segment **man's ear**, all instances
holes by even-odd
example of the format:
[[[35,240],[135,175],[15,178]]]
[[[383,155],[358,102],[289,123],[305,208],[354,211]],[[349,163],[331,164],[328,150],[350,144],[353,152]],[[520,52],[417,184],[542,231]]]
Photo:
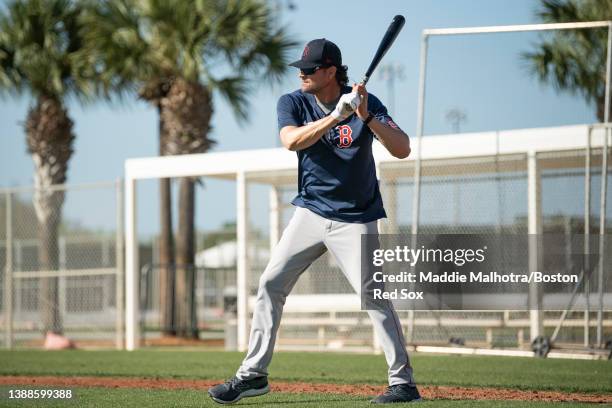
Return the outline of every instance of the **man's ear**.
[[[332,65],[328,71],[328,79],[334,79],[337,71],[337,67],[333,66]]]

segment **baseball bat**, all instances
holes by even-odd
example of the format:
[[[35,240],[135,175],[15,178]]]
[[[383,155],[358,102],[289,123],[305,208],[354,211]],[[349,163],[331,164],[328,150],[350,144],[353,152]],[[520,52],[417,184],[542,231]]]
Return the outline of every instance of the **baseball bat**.
[[[371,75],[393,43],[404,25],[406,19],[401,15],[396,15],[393,19],[380,43],[376,52],[368,68],[362,81],[364,86],[369,80]]]

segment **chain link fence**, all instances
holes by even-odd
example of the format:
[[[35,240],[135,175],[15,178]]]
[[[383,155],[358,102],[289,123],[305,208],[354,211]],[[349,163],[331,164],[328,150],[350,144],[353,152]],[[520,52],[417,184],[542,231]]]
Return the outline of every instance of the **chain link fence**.
[[[501,234],[528,234],[527,215],[527,156],[519,154],[515,155],[444,160],[422,161],[420,234],[481,234],[492,237]],[[376,349],[376,344],[367,314],[342,301],[344,295],[353,295],[353,290],[330,255],[326,253],[303,274],[290,296],[313,295],[312,302],[317,303],[317,295],[332,294],[338,296],[335,305],[324,311],[315,304],[300,310],[290,308],[285,310],[278,338],[278,347],[292,349]],[[476,347],[530,347],[529,311],[431,311],[398,311],[408,343],[434,345],[464,345]],[[568,236],[585,233],[585,150],[544,153],[538,156],[542,203],[542,225],[544,233],[559,233]],[[409,243],[412,224],[414,162],[381,163],[379,170],[381,191],[388,217],[379,223],[380,233],[399,234]],[[597,314],[592,305],[590,314],[570,311],[556,338],[556,344],[581,346],[593,341]],[[590,234],[599,234],[599,188],[601,181],[601,148],[591,151]],[[296,185],[280,185],[283,228],[295,210],[289,203],[295,195]],[[561,311],[544,311],[544,333],[550,336],[559,322]],[[611,312],[604,312],[604,338],[612,336]],[[262,269],[251,269],[251,295],[255,293]],[[592,275],[590,289],[593,306],[596,302],[597,280]],[[604,292],[612,292],[608,269],[604,281]],[[612,232],[612,223],[607,221],[606,234]],[[609,265],[610,254],[606,255],[605,265]],[[608,189],[608,203],[612,198],[612,192]],[[585,317],[589,329],[585,336]],[[612,211],[608,205],[608,220]]]
[[[122,347],[123,295],[122,261],[123,257],[121,216],[122,184],[118,182],[86,185],[56,186],[44,191],[29,188],[5,189],[0,192],[0,262],[2,266],[0,300],[2,311],[0,326],[4,334],[2,338],[5,347],[42,347],[48,332],[62,334],[81,347]]]
[[[492,154],[485,156],[423,159],[421,172],[419,234],[480,234],[492,238],[505,234],[527,235],[530,230],[529,185],[534,156],[518,149],[522,153]],[[298,350],[379,350],[367,313],[361,311],[358,298],[332,257],[327,252],[310,266],[301,276],[287,300],[278,337],[278,348]],[[267,264],[271,248],[287,225],[295,209],[290,203],[295,196],[297,172],[289,167],[275,170],[265,168],[244,174],[246,193],[231,168],[224,176],[224,188],[215,187],[206,192],[198,208],[208,200],[226,203],[238,202],[235,212],[247,222],[246,263],[248,304],[252,304],[257,291],[259,279]],[[592,235],[599,234],[599,214],[602,156],[601,148],[592,148],[589,157],[585,148],[571,150],[538,152],[535,157],[541,210],[539,221],[544,233],[561,234],[569,238],[587,232]],[[223,231],[228,236],[220,237],[218,231],[209,231],[196,240],[196,263],[190,266],[195,277],[195,316],[200,340],[209,340],[211,344],[237,347],[237,325],[250,323],[250,315],[239,321],[237,314],[239,244],[237,240],[237,227],[233,225]],[[461,345],[477,347],[525,348],[530,346],[533,318],[528,311],[452,311],[421,310],[399,312],[408,343],[415,345]],[[415,161],[392,161],[379,162],[380,187],[388,217],[379,222],[379,232],[386,234],[399,234],[409,243],[413,225]],[[605,340],[612,335],[612,315],[607,307],[598,311],[597,299],[598,283],[595,276],[589,276],[590,313],[569,311],[560,326],[561,311],[543,311],[544,335],[556,333],[555,344],[584,347],[594,344],[598,313],[602,316]],[[148,345],[166,329],[160,311],[160,260],[156,253],[159,244],[152,242],[149,263],[141,251],[141,336]],[[603,288],[608,300],[612,287],[609,277],[610,254],[606,254]],[[612,233],[611,208],[608,204],[605,233]],[[217,175],[203,173],[204,186]],[[158,221],[148,216],[145,221],[149,225]],[[612,202],[612,189],[608,189],[608,202]],[[527,252],[515,256],[529,257]]]

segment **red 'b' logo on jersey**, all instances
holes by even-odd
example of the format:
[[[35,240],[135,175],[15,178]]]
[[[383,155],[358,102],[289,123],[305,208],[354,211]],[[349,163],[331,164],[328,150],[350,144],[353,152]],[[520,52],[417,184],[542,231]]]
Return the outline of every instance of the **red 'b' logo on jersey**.
[[[350,147],[353,141],[352,134],[352,130],[349,125],[342,125],[337,127],[339,135],[338,146],[338,147],[343,148],[345,148]]]

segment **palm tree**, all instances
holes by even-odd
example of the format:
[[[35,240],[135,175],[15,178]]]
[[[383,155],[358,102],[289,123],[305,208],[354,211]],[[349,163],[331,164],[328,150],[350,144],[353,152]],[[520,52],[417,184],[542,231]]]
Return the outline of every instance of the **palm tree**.
[[[96,65],[107,78],[110,87],[127,81],[138,85],[140,96],[158,108],[160,123],[160,153],[165,154],[188,154],[207,152],[215,143],[209,136],[210,123],[214,108],[213,97],[217,93],[229,101],[238,120],[246,120],[248,112],[249,79],[262,79],[270,84],[286,72],[286,53],[297,44],[289,39],[282,28],[274,29],[274,16],[264,0],[200,0],[193,2],[185,2],[166,0],[108,0],[92,4],[88,17],[89,25],[88,42],[98,54]],[[176,297],[175,311],[177,334],[184,336],[197,336],[195,313],[194,228],[194,179],[186,178],[180,181],[178,229],[176,243]]]
[[[176,335],[174,319],[175,269],[175,249],[172,222],[171,178],[163,178],[159,180],[160,202],[160,235],[158,251],[159,257],[160,302],[161,318],[160,324],[162,329],[162,333],[166,335]],[[158,113],[158,125],[159,155],[163,156],[170,154],[168,137],[161,113],[161,101],[168,93],[170,82],[167,78],[152,79],[142,86],[138,93],[139,98],[155,106]]]
[[[607,35],[607,28],[592,29],[566,30],[556,31],[550,37],[545,37],[537,44],[535,51],[524,53],[523,57],[527,62],[532,73],[538,77],[542,82],[551,83],[558,89],[582,95],[586,101],[595,105],[597,116],[600,121],[604,121],[605,99],[605,82]],[[540,8],[537,12],[537,16],[546,23],[612,20],[612,0],[541,0]]]
[[[34,183],[36,187],[33,200],[39,227],[39,269],[44,270],[58,270],[58,228],[61,221],[61,211],[64,199],[64,192],[50,187],[66,182],[68,164],[73,152],[73,122],[70,118],[66,106],[67,99],[71,97],[83,102],[89,100],[94,93],[87,75],[87,68],[76,56],[82,49],[82,40],[80,36],[79,6],[70,0],[22,0],[11,2],[0,16],[0,90],[12,94],[26,94],[34,98],[24,124],[27,140],[27,147],[35,166]],[[39,304],[43,330],[61,333],[63,329],[58,303],[58,282],[56,278],[41,278],[39,289]]]

